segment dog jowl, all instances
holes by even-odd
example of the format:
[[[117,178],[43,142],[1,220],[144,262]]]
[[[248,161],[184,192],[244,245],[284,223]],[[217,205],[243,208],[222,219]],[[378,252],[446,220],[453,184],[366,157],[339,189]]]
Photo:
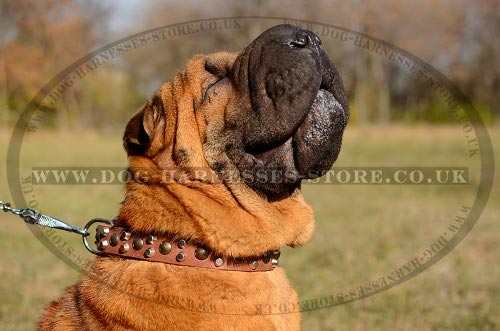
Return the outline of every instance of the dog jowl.
[[[125,185],[125,196],[110,234],[99,238],[105,255],[96,258],[79,283],[67,289],[63,297],[51,304],[40,321],[39,328],[43,330],[101,329],[112,330],[130,329],[225,330],[295,330],[301,328],[298,310],[280,315],[278,310],[266,314],[258,307],[277,307],[298,302],[297,295],[290,285],[282,268],[276,266],[280,248],[302,246],[310,240],[314,229],[313,212],[300,193],[301,180],[320,176],[329,170],[339,153],[343,132],[349,117],[348,105],[340,76],[321,45],[320,39],[312,32],[288,25],[280,25],[267,30],[240,53],[224,52],[194,56],[172,81],[164,84],[149,101],[134,114],[125,129],[124,142],[133,179]],[[165,180],[164,171],[173,169],[189,181]],[[199,175],[199,169],[205,169],[216,182]]]

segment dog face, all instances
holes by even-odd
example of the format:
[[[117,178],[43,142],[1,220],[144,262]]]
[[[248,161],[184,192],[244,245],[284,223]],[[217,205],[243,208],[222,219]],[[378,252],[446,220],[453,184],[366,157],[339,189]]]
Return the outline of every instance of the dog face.
[[[291,194],[299,186],[302,179],[313,178],[323,175],[332,165],[339,153],[344,129],[349,117],[348,105],[340,76],[321,45],[320,39],[313,32],[288,25],[279,25],[264,32],[240,53],[218,53],[193,58],[171,83],[166,83],[157,93],[132,119],[127,126],[124,138],[125,148],[137,165],[138,157],[144,156],[160,169],[178,168],[194,176],[190,169],[201,168],[211,169],[226,180],[234,180],[235,173],[251,188],[272,200]]]

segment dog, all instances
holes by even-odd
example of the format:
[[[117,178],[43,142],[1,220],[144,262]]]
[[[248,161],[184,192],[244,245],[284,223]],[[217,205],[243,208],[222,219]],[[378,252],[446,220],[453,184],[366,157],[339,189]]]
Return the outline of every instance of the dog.
[[[101,226],[95,241],[103,255],[96,258],[78,284],[68,288],[62,297],[49,305],[38,324],[39,330],[300,330],[298,296],[291,287],[283,269],[276,266],[280,247],[305,245],[311,238],[314,228],[313,212],[300,193],[301,180],[320,176],[330,169],[339,154],[343,132],[349,117],[349,107],[340,75],[322,47],[320,38],[313,32],[289,25],[278,25],[265,31],[240,53],[221,52],[193,57],[173,80],[164,84],[149,101],[134,114],[126,127],[123,139],[132,179],[125,185],[125,196],[113,227]]]

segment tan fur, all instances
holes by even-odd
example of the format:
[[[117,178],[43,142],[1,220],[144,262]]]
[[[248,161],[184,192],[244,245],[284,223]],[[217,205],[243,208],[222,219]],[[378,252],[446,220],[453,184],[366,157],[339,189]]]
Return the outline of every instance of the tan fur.
[[[225,178],[215,184],[192,169],[214,169],[216,162],[223,162],[229,171],[238,172],[224,153],[224,127],[237,112],[234,104],[237,94],[229,80],[222,81],[209,97],[209,102],[202,102],[204,88],[218,79],[204,69],[206,59],[221,66],[231,66],[237,54],[217,53],[207,56],[197,56],[170,82],[163,85],[154,97],[156,103],[150,102],[139,111],[144,117],[144,128],[153,139],[145,155],[129,157],[130,170],[149,182],[131,181],[126,186],[125,197],[118,216],[118,225],[144,233],[172,233],[204,244],[222,255],[235,257],[254,256],[279,247],[303,245],[311,238],[314,228],[312,211],[304,201],[299,190],[286,198],[271,202],[242,183]],[[299,313],[264,315],[261,307],[272,307],[275,314],[279,306],[296,304],[298,299],[281,268],[266,272],[237,272],[179,266],[109,257],[96,259],[78,284],[67,289],[66,294],[48,307],[39,324],[40,330],[240,330],[296,330],[300,328]],[[182,172],[186,180],[178,183],[163,183],[161,170],[173,168]]]

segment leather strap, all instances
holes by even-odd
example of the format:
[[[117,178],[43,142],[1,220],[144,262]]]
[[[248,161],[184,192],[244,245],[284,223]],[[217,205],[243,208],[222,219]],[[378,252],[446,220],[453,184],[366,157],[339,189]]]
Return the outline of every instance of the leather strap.
[[[123,258],[128,258],[186,266],[198,267],[223,270],[252,272],[250,271],[269,271],[274,269],[277,265],[280,254],[280,250],[275,250],[266,252],[260,256],[240,258],[234,258],[226,257],[214,254],[207,248],[185,239],[172,239],[175,237],[136,234],[129,232],[129,230],[119,227],[99,225],[97,229],[96,238],[96,243],[98,250],[108,255],[119,256]]]

